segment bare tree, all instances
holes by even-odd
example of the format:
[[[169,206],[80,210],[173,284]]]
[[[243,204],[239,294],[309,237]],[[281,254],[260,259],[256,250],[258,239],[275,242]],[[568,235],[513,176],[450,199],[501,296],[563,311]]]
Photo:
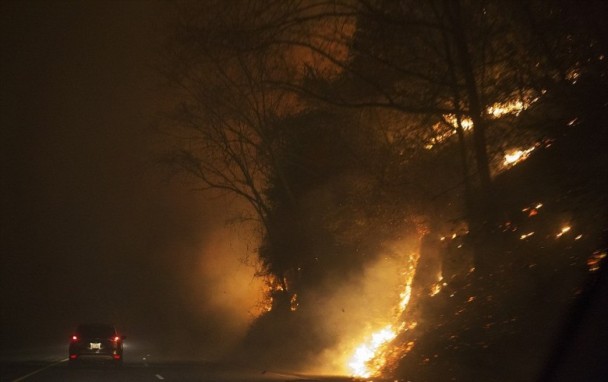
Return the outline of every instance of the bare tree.
[[[513,66],[512,58],[515,52],[506,50],[503,46],[512,48],[514,44],[505,44],[511,37],[506,28],[506,21],[500,17],[501,3],[452,1],[400,2],[355,0],[351,1],[314,1],[304,2],[308,7],[292,7],[294,14],[288,18],[266,27],[277,31],[266,43],[271,44],[296,46],[316,59],[306,62],[306,81],[282,84],[293,90],[316,97],[332,104],[350,107],[373,107],[394,109],[405,113],[426,116],[426,122],[440,120],[445,114],[455,114],[460,117],[473,119],[474,150],[479,181],[484,189],[491,183],[485,138],[486,110],[488,105],[519,90],[520,81],[514,81],[520,69]]]
[[[298,203],[285,170],[290,165],[276,156],[285,143],[281,121],[321,102],[326,105],[401,114],[405,118],[384,118],[392,124],[390,142],[400,154],[395,161],[403,170],[401,184],[412,172],[407,170],[431,141],[437,146],[446,141],[457,139],[461,181],[469,214],[478,223],[475,228],[482,230],[485,222],[493,222],[492,178],[490,168],[493,151],[487,135],[491,127],[488,106],[518,94],[531,83],[535,68],[529,52],[521,48],[511,20],[503,14],[504,1],[435,0],[420,1],[354,0],[242,0],[231,2],[229,8],[221,1],[188,4],[181,16],[169,50],[171,59],[166,74],[181,90],[182,102],[173,118],[184,144],[174,150],[173,160],[201,179],[206,187],[225,190],[241,196],[251,204],[268,234],[272,234],[272,207],[265,193],[270,180],[281,189],[289,203]],[[480,205],[472,209],[473,199]]]
[[[402,136],[417,142],[418,146],[424,146],[434,133],[429,127],[445,121],[448,115],[453,121],[444,124],[460,140],[463,183],[470,202],[473,189],[479,190],[479,221],[493,221],[491,157],[487,135],[489,124],[488,107],[494,103],[519,95],[526,84],[524,73],[530,71],[531,60],[517,60],[530,54],[517,48],[509,20],[502,14],[504,3],[491,1],[479,2],[439,0],[415,1],[354,0],[350,1],[311,0],[280,2],[289,6],[282,18],[274,18],[262,29],[267,32],[264,39],[266,46],[278,46],[295,51],[303,58],[295,72],[299,74],[286,81],[273,83],[298,93],[341,107],[393,110],[412,116],[413,123],[402,127]],[[473,121],[470,127],[472,139],[468,140],[462,125],[463,120]],[[425,129],[431,134],[418,134]],[[289,65],[294,65],[294,61],[285,61]]]
[[[256,26],[248,23],[250,13],[264,10],[246,7],[246,3],[228,9],[217,3],[215,7],[203,8],[201,4],[188,5],[179,15],[173,28],[174,32],[167,40],[160,69],[175,91],[176,105],[165,121],[164,130],[172,136],[173,147],[167,152],[167,161],[199,179],[203,189],[214,189],[240,197],[252,207],[255,214],[252,218],[259,221],[265,232],[272,232],[271,208],[265,192],[269,178],[277,179],[287,196],[293,194],[283,176],[282,165],[276,161],[275,152],[281,143],[277,138],[278,121],[297,109],[297,101],[293,94],[267,86],[270,80],[289,75],[281,71],[286,65],[278,65],[282,57],[276,52],[256,48],[257,42],[263,41],[260,36],[246,31]],[[251,37],[257,37],[257,41],[244,41]]]

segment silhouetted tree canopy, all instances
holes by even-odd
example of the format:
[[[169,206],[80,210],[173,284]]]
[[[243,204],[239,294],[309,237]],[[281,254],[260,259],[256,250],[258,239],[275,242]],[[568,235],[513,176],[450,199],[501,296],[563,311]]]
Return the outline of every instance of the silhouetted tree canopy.
[[[266,274],[277,276],[285,290],[305,285],[340,267],[358,268],[377,245],[424,215],[433,219],[467,218],[474,232],[492,228],[497,220],[493,180],[507,148],[539,139],[539,119],[553,117],[547,113],[528,113],[523,124],[516,114],[492,114],[491,106],[509,101],[527,103],[540,109],[587,73],[606,73],[605,4],[596,0],[574,5],[569,1],[377,0],[339,0],[281,1],[243,0],[182,3],[172,34],[168,39],[162,69],[176,90],[174,111],[166,128],[176,139],[168,159],[198,178],[205,188],[222,190],[246,199],[263,229],[259,254]]]

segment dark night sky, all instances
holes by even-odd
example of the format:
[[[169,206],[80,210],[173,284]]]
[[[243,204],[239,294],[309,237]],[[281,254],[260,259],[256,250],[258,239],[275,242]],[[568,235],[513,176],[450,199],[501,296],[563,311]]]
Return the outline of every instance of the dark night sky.
[[[9,342],[38,337],[45,340],[62,339],[75,323],[82,320],[113,320],[136,335],[164,332],[176,337],[204,336],[211,331],[217,333],[217,324],[207,316],[212,309],[204,308],[206,295],[218,292],[201,286],[217,277],[211,272],[196,273],[205,242],[224,222],[212,205],[183,185],[165,184],[161,171],[153,165],[149,148],[158,138],[149,131],[156,117],[159,95],[155,80],[148,67],[155,47],[152,26],[162,24],[168,4],[148,1],[137,2],[109,1],[38,2],[18,1],[1,3],[1,39],[2,217],[1,238],[2,344],[5,351]]]

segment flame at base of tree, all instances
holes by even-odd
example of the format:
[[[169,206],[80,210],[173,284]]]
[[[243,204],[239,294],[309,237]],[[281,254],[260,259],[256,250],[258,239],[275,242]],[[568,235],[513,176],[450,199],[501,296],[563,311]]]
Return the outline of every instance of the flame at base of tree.
[[[280,293],[284,292],[283,284],[279,280],[275,275],[268,274],[264,276],[263,300],[258,303],[258,308],[259,312],[258,316],[264,313],[269,312],[273,309],[275,302],[275,296]],[[290,302],[297,305],[297,301],[294,296]]]

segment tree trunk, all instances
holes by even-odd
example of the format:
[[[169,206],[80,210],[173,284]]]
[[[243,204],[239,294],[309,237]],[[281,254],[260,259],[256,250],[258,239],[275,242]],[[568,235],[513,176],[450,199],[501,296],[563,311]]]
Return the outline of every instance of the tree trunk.
[[[446,10],[451,23],[457,59],[464,82],[469,109],[469,114],[473,123],[473,147],[479,181],[480,194],[476,205],[469,206],[472,213],[469,218],[471,231],[475,239],[475,268],[482,273],[486,273],[490,255],[489,251],[491,235],[496,219],[496,210],[493,196],[489,162],[485,133],[486,121],[484,116],[485,108],[481,101],[476,82],[472,61],[468,47],[468,42],[464,27],[459,0],[446,0]]]
[[[484,108],[480,99],[470,55],[467,44],[467,37],[465,34],[461,17],[459,1],[454,1],[450,0],[446,2],[452,22],[457,57],[465,84],[465,89],[469,106],[469,113],[473,123],[473,132],[474,152],[476,161],[476,165],[480,183],[481,191],[485,198],[491,195],[491,179],[485,134],[486,122],[484,116]]]

